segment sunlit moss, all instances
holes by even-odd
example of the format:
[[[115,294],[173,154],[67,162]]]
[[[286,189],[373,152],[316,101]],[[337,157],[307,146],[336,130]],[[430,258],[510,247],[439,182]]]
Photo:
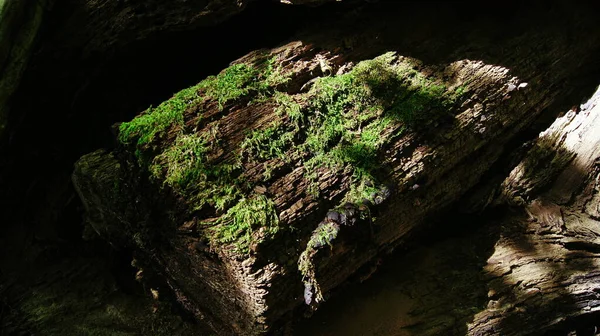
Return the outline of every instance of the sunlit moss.
[[[236,163],[225,163],[213,164],[208,161],[207,155],[209,151],[206,139],[197,134],[180,136],[171,146],[155,158],[149,168],[153,178],[169,186],[180,195],[189,197],[194,207],[199,208],[206,204],[210,204],[219,210],[223,210],[240,196],[239,182],[235,177],[235,171],[241,167]]]
[[[220,107],[222,108],[225,103],[237,99],[242,96],[246,95],[252,90],[258,88],[259,78],[259,71],[250,65],[242,64],[237,64],[229,67],[216,76],[210,76],[199,84],[199,87],[205,89],[206,95],[218,101]]]
[[[254,195],[247,198],[242,198],[235,206],[231,207],[221,219],[219,225],[215,227],[214,231],[218,240],[222,243],[233,243],[239,253],[248,253],[250,245],[256,240],[255,233],[259,228],[264,228],[261,239],[269,238],[276,234],[279,228],[279,218],[273,201],[263,195]]]
[[[119,139],[122,144],[135,145],[137,149],[141,151],[144,147],[153,142],[157,136],[163,135],[166,131],[171,130],[181,133],[184,121],[184,112],[188,106],[202,99],[198,94],[198,87],[196,86],[178,92],[170,99],[162,103],[155,108],[150,107],[146,111],[129,122],[120,123],[119,132]]]
[[[314,170],[319,167],[352,167],[357,181],[363,176],[370,176],[381,165],[378,156],[380,149],[392,140],[392,136],[384,134],[386,130],[395,130],[392,135],[397,136],[408,127],[416,127],[420,124],[439,117],[451,103],[452,94],[447,93],[443,85],[431,80],[412,68],[408,61],[399,61],[393,53],[387,53],[375,59],[359,63],[352,71],[343,75],[319,79],[311,89],[312,95],[308,109],[313,111],[308,118],[307,133],[304,148],[315,155],[305,165],[309,174],[314,174]]]
[[[166,131],[174,132],[178,135],[183,133],[185,111],[195,106],[205,99],[212,99],[217,101],[221,109],[228,103],[249,95],[269,95],[273,93],[273,88],[289,80],[289,77],[283,74],[280,68],[274,66],[274,59],[268,59],[262,67],[257,67],[243,63],[230,66],[217,75],[208,77],[196,85],[178,92],[170,99],[162,103],[155,108],[150,107],[142,114],[130,121],[122,123],[119,128],[119,139],[121,143],[136,146],[138,157],[158,137],[164,135]]]
[[[290,147],[293,143],[295,135],[294,129],[290,130],[286,130],[279,122],[277,122],[263,130],[253,131],[242,143],[240,147],[242,153],[253,158],[264,160],[277,157],[281,158],[285,158],[285,149]]]

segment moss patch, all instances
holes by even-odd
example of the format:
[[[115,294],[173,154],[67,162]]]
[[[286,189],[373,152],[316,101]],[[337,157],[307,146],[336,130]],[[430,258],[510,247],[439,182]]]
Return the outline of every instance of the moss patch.
[[[279,218],[273,201],[263,195],[254,195],[247,198],[243,198],[234,206],[229,209],[225,215],[220,218],[219,223],[213,230],[219,242],[224,243],[234,243],[237,251],[244,254],[248,253],[250,245],[260,240],[268,239],[276,234],[279,228]],[[256,230],[264,228],[262,231],[255,234]]]
[[[254,159],[265,160],[276,158],[284,159],[285,157],[286,149],[292,146],[297,132],[295,129],[289,130],[279,122],[274,122],[272,125],[263,130],[255,131],[251,132],[242,143],[240,147],[243,154]]]
[[[218,210],[224,210],[241,195],[240,188],[241,181],[236,177],[239,173],[240,163],[210,163],[208,157],[210,149],[207,145],[207,141],[202,135],[196,134],[179,136],[171,147],[155,157],[149,168],[152,178],[167,185],[180,196],[189,198],[188,203],[193,205],[196,210],[207,204],[214,207]]]
[[[190,88],[183,90],[176,94],[170,99],[162,103],[156,108],[150,107],[142,114],[131,121],[122,123],[119,128],[119,141],[124,144],[135,146],[138,157],[142,154],[141,151],[145,149],[150,144],[154,142],[156,138],[163,135],[166,131],[171,130],[182,134],[184,121],[184,112],[189,105],[196,103],[203,99],[198,94],[198,85]]]
[[[426,78],[412,67],[408,61],[399,62],[393,53],[387,53],[375,59],[359,63],[351,72],[340,76],[324,78],[317,81],[311,91],[314,97],[309,107],[314,113],[309,119],[305,149],[314,154],[313,159],[306,164],[309,171],[321,166],[338,167],[350,166],[359,180],[364,176],[372,177],[372,172],[377,169],[381,161],[377,158],[379,150],[408,127],[415,128],[443,115],[446,107],[450,104],[443,85]]]
[[[301,105],[288,95],[279,92],[275,97],[279,113],[288,117],[291,122],[275,124],[264,130],[252,133],[244,147],[250,156],[260,161],[283,156],[292,147],[309,157],[305,160],[306,178],[316,181],[319,168],[326,167],[333,170],[352,169],[357,184],[364,179],[374,180],[374,173],[383,161],[377,157],[381,149],[406,130],[425,127],[431,122],[447,115],[447,111],[464,92],[464,87],[449,92],[438,79],[427,77],[417,70],[410,60],[398,58],[394,53],[387,53],[375,59],[361,62],[350,72],[336,76],[320,78],[316,81],[305,99],[308,103]],[[315,198],[320,192],[316,186],[310,189]]]
[[[177,135],[183,134],[185,111],[195,112],[201,118],[201,111],[198,111],[198,107],[201,102],[208,99],[217,101],[221,110],[225,104],[250,95],[271,95],[275,87],[288,81],[289,77],[283,74],[280,68],[276,66],[274,59],[269,59],[256,66],[245,64],[236,64],[227,68],[217,75],[208,77],[196,85],[178,92],[170,99],[162,103],[156,108],[151,107],[142,114],[131,121],[122,123],[119,128],[119,141],[126,145],[133,145],[136,149],[136,156],[141,157],[158,138],[168,132],[173,132]]]
[[[224,214],[215,232],[215,242],[226,244],[231,243],[235,245],[238,251],[247,252],[249,245],[253,240],[252,232],[260,227],[267,227],[266,236],[270,236],[276,232],[278,218],[271,201],[261,196],[244,198],[244,191],[249,189],[239,177],[241,170],[241,157],[237,155],[227,162],[216,162],[211,157],[212,150],[218,145],[210,131],[202,133],[187,133],[183,126],[186,114],[196,112],[199,102],[207,99],[217,101],[221,110],[227,104],[245,97],[258,96],[269,96],[273,94],[275,86],[285,83],[288,79],[272,59],[255,66],[246,64],[236,64],[226,69],[216,76],[209,77],[195,86],[177,93],[174,97],[155,108],[151,108],[130,122],[121,124],[119,138],[122,144],[134,146],[142,167],[147,167],[150,177],[160,185],[167,187],[191,206],[191,210],[199,210],[209,206]],[[162,149],[151,146],[158,138],[163,137],[166,131],[175,134],[175,139],[171,146]],[[248,146],[255,142],[260,135],[256,133],[244,142]],[[277,137],[286,142],[285,137]]]
[[[253,90],[260,90],[264,87],[263,82],[259,76],[260,72],[252,66],[244,64],[236,64],[226,69],[216,76],[210,76],[198,85],[205,90],[207,96],[218,101],[221,110],[224,104],[246,95]]]

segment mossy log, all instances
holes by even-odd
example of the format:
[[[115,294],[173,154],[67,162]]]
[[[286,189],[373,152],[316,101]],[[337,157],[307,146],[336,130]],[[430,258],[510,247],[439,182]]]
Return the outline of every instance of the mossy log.
[[[396,37],[415,28],[410,22],[382,29],[381,11],[361,34],[373,34],[362,43],[340,46],[365,36],[350,34],[341,40],[336,29],[310,36],[277,48],[254,52],[234,62],[231,67],[118,127],[120,146],[111,154],[98,152],[82,157],[75,168],[74,183],[93,218],[90,222],[96,231],[136,250],[137,259],[162,279],[163,289],[173,292],[180,304],[222,334],[254,334],[272,330],[296,308],[305,304],[313,310],[337,286],[377,255],[394,249],[428,218],[451,205],[478,183],[514,138],[568,90],[569,83],[596,54],[599,33],[574,42],[566,32],[541,33],[534,24],[520,34],[483,46],[474,42],[465,48],[486,48],[497,57],[511,58],[510,67],[495,65],[490,61],[467,59],[462,51],[455,51],[442,61],[425,61],[402,55],[407,45]],[[443,34],[430,43],[415,48],[411,55],[430,54],[442,46]],[[393,31],[393,37],[378,34]]]

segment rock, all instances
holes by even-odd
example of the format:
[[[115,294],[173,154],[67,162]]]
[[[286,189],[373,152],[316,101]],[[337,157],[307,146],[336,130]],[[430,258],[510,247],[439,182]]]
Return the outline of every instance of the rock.
[[[328,220],[335,221],[333,222],[339,223],[341,222],[340,217],[340,213],[339,213],[336,211],[329,211],[326,216]]]

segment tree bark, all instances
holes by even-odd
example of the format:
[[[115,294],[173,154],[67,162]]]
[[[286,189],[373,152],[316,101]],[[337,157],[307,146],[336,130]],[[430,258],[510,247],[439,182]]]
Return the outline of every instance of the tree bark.
[[[596,94],[580,112],[578,106],[556,120],[550,128],[541,134],[534,147],[525,158],[511,173],[504,184],[504,194],[530,196],[525,194],[531,190],[521,187],[535,181],[536,185],[550,184],[550,188],[526,206],[529,219],[514,226],[499,239],[485,269],[488,276],[489,298],[488,308],[477,314],[469,329],[470,334],[534,335],[545,332],[597,326],[597,312],[600,308],[598,290],[600,283],[597,270],[600,260],[598,240],[600,233],[597,220],[598,198],[598,165],[600,138],[600,110],[597,105],[600,94]],[[553,154],[541,159],[546,169],[540,169],[538,165],[529,174],[523,174],[534,159],[539,159],[539,147],[543,147]],[[570,161],[560,159],[566,156]]]

